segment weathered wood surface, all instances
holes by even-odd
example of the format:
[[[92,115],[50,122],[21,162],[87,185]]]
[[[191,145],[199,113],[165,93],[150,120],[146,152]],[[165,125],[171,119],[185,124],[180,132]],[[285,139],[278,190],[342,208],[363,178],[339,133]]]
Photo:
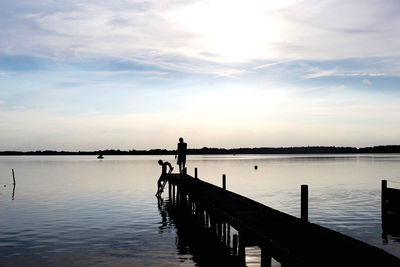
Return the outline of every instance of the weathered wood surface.
[[[400,266],[400,259],[380,249],[350,237],[318,225],[307,222],[269,207],[245,197],[192,177],[188,175],[183,177],[178,174],[171,174],[168,179],[172,185],[176,185],[180,193],[189,196],[190,201],[196,202],[216,218],[229,224],[239,231],[241,240],[245,240],[246,245],[257,245],[286,266]]]

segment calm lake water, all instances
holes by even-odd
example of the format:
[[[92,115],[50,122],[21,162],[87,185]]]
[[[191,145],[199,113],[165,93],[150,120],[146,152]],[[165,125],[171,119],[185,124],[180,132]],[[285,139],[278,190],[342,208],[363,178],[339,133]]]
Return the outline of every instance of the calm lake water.
[[[104,160],[99,160],[94,156],[2,156],[0,160],[0,266],[79,266],[93,265],[114,266],[202,266],[202,261],[190,246],[179,243],[176,225],[163,214],[154,195],[156,191],[156,182],[160,174],[160,166],[156,163],[159,158],[175,163],[173,156],[106,156]],[[199,178],[220,186],[222,174],[227,174],[227,189],[246,196],[271,207],[296,216],[300,217],[300,184],[309,184],[309,220],[374,245],[400,257],[400,237],[388,235],[387,239],[382,239],[380,189],[382,179],[388,180],[388,187],[400,188],[400,154],[380,155],[368,155],[235,155],[213,156],[189,156],[187,164],[189,174],[193,175],[194,167],[198,168]],[[256,249],[248,248],[246,261],[250,266],[260,261]],[[15,170],[17,185],[13,191],[11,168]],[[167,201],[168,196],[164,192],[163,197]]]

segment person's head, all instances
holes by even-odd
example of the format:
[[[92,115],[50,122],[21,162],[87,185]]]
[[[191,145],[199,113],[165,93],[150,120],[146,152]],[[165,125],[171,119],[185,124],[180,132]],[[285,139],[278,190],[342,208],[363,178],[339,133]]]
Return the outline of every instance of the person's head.
[[[161,161],[160,159],[158,162],[159,165],[162,165],[163,163],[162,159]]]
[[[179,140],[180,144],[181,143],[184,141],[182,137],[180,137]]]

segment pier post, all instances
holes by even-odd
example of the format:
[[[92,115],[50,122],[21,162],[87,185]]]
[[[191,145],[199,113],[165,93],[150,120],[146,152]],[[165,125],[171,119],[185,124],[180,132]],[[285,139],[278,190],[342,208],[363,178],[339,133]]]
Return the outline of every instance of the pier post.
[[[222,240],[225,246],[226,246],[226,223],[222,223]]]
[[[221,242],[223,239],[223,223],[220,221],[218,221],[217,226],[217,236],[219,241]]]
[[[13,183],[15,186],[16,184],[15,175],[14,170],[15,169],[12,169]]]
[[[198,169],[196,168],[194,168],[194,178],[198,179]]]
[[[267,248],[266,247],[262,247],[261,250],[261,267],[271,267],[272,259],[271,255],[267,252]]]
[[[200,219],[200,221],[204,224],[205,219],[204,212],[205,212],[200,202],[201,201],[196,200],[199,202],[197,202],[198,206],[198,215]]]
[[[228,249],[230,247],[231,243],[230,230],[230,226],[228,222],[227,227],[227,243]]]
[[[222,186],[225,191],[226,189],[226,174],[223,174],[222,177]]]
[[[238,254],[239,260],[241,264],[245,265],[246,261],[245,248],[245,239],[242,233],[239,233],[239,245]]]
[[[181,207],[183,207],[186,212],[187,210],[187,197],[182,187],[180,187],[179,190],[179,201],[180,199],[179,204],[180,202]]]
[[[180,200],[181,202],[180,198],[181,198],[180,194],[181,190],[179,186],[176,186],[176,194],[175,192],[176,196],[176,204],[179,205],[180,205]]]
[[[232,243],[233,256],[236,256],[237,255],[238,243],[238,236],[239,235],[235,234],[233,236],[233,245]]]
[[[217,229],[216,225],[215,218],[214,218],[210,216],[210,227],[213,233],[215,234],[217,233]]]
[[[172,188],[172,199],[174,204],[176,204],[176,196],[175,189],[175,185],[173,185]]]
[[[15,187],[16,187],[14,183],[13,187],[12,198],[13,201],[15,197]]]
[[[381,183],[381,213],[382,225],[384,222],[386,217],[387,209],[386,200],[387,180],[382,180]]]
[[[301,220],[304,222],[308,222],[308,185],[301,185]]]

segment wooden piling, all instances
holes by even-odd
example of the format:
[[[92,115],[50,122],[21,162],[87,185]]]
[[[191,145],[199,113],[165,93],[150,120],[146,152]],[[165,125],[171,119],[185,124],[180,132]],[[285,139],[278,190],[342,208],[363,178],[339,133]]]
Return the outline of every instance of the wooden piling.
[[[194,178],[198,179],[198,169],[196,168],[194,168]]]
[[[223,230],[222,226],[223,226],[222,222],[219,221],[217,224],[217,236],[219,241],[222,241],[223,239],[223,232],[222,228]]]
[[[15,183],[13,186],[12,199],[13,201],[15,197]]]
[[[225,246],[226,246],[226,239],[227,235],[226,228],[226,223],[223,223],[223,234],[222,239]]]
[[[246,261],[245,241],[244,237],[242,233],[239,233],[239,243],[238,254],[239,260],[241,263],[241,264],[245,265]]]
[[[271,267],[272,262],[272,258],[270,254],[270,252],[269,254],[266,247],[262,247],[264,248],[261,248],[261,267]]]
[[[181,194],[180,196],[181,191],[180,187],[177,186],[176,189],[176,194],[175,192],[176,196],[176,203],[177,205],[181,205]]]
[[[210,217],[210,227],[213,233],[217,234],[217,229],[215,219],[212,217]]]
[[[308,185],[301,185],[301,220],[304,222],[308,222]]]
[[[176,203],[176,196],[175,189],[175,185],[173,185],[172,188],[172,197],[173,203]]]
[[[226,176],[224,173],[222,176],[222,186],[225,191],[226,189]]]
[[[231,244],[230,240],[231,242],[230,237],[230,226],[231,225],[227,224],[227,246],[230,247],[230,242]]]
[[[16,181],[15,176],[14,169],[12,169],[13,183],[15,185],[16,185]]]
[[[233,250],[233,255],[235,256],[237,255],[238,243],[238,236],[239,235],[235,234],[233,236],[233,246],[232,244]]]
[[[381,183],[381,213],[382,223],[385,220],[387,211],[386,198],[387,192],[386,194],[387,188],[387,180],[382,180]]]

